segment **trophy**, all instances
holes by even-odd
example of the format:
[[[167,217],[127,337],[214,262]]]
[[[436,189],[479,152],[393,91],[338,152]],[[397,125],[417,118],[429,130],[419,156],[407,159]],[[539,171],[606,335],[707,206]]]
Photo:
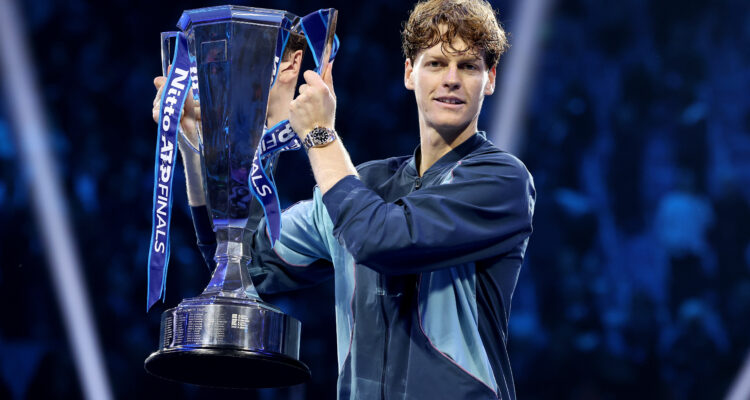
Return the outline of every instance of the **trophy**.
[[[299,360],[301,325],[299,321],[260,299],[248,273],[251,254],[248,244],[259,219],[261,206],[266,207],[253,194],[248,181],[257,160],[257,152],[267,130],[266,115],[280,57],[289,37],[303,46],[314,41],[300,18],[285,11],[233,6],[222,6],[185,11],[178,24],[180,32],[162,33],[163,68],[166,75],[170,50],[170,37],[185,39],[189,56],[182,56],[189,64],[181,69],[173,63],[178,75],[171,86],[165,86],[162,109],[181,106],[165,96],[189,95],[180,91],[193,82],[193,93],[200,101],[199,143],[194,151],[200,152],[205,194],[217,242],[216,265],[209,284],[199,296],[185,299],[176,307],[164,311],[161,318],[159,348],[146,359],[145,368],[149,373],[166,379],[206,386],[237,388],[279,387],[301,383],[309,379],[311,370]],[[323,56],[313,54],[320,71],[329,60],[336,22],[336,10],[330,9],[312,19],[325,28]],[[172,188],[170,182],[154,194],[154,216],[163,193]],[[272,174],[273,159],[263,165],[264,176]],[[174,117],[169,121],[160,121],[160,126],[179,125]],[[158,231],[152,231],[152,243],[161,237]],[[157,164],[157,179],[166,168]],[[168,142],[165,138],[160,148],[163,155]],[[164,250],[158,243],[151,250]],[[168,261],[168,247],[163,275]],[[166,221],[168,238],[168,215]]]

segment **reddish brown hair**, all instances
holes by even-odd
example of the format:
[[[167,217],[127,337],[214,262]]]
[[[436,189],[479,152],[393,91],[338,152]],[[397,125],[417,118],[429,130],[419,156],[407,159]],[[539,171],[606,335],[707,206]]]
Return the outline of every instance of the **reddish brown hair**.
[[[289,37],[282,56],[282,60],[286,60],[292,53],[298,50],[303,50],[303,54],[307,46],[306,39],[304,35],[291,33]]]
[[[505,32],[497,21],[496,12],[486,0],[423,0],[416,4],[407,21],[403,24],[402,37],[402,47],[405,57],[414,61],[419,52],[432,47],[439,43],[443,43],[443,51],[460,52],[468,51],[484,59],[486,66],[491,68],[496,66],[500,57],[509,47]],[[456,49],[451,45],[456,37],[460,38],[469,46],[464,49]],[[441,24],[445,27],[441,35]]]

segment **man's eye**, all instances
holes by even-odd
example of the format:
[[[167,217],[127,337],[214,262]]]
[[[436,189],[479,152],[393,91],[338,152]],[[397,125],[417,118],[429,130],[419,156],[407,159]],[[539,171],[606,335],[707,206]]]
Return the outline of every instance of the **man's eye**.
[[[427,64],[428,67],[433,67],[435,68],[440,66],[440,62],[436,61],[429,61]]]
[[[478,70],[478,67],[474,64],[470,64],[471,63],[467,64],[463,64],[463,68],[467,70],[474,71],[474,70]]]

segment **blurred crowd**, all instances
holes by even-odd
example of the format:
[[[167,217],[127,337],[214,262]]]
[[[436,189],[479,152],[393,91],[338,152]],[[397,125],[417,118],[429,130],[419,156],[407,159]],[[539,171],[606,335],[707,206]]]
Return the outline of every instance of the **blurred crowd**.
[[[520,156],[534,176],[538,194],[533,233],[512,305],[509,346],[520,399],[723,398],[750,350],[750,87],[750,5],[740,0],[624,1],[562,0],[554,2],[543,29],[541,48],[523,128]],[[210,273],[198,254],[184,190],[175,192],[171,262],[165,304],[145,313],[146,263],[150,226],[156,126],[151,120],[152,78],[160,73],[158,33],[173,29],[182,10],[222,3],[189,1],[176,4],[115,0],[106,3],[43,0],[20,3],[51,131],[49,137],[66,196],[113,391],[121,398],[237,396],[234,392],[168,383],[147,375],[142,366],[146,356],[157,347],[160,312],[203,290]],[[0,398],[79,398],[81,394],[33,212],[27,177],[19,159],[5,98],[0,98],[0,294],[4,310],[0,330]],[[254,1],[253,6],[286,9],[302,15],[322,7],[338,7],[341,47],[333,72],[338,102],[337,128],[356,162],[411,153],[419,141],[413,96],[403,88],[403,64],[398,33],[411,5],[401,0],[382,0],[351,5],[341,1],[278,1]],[[265,298],[303,321],[302,358],[313,371],[312,383],[291,388],[240,393],[245,398],[334,398],[336,374],[332,282],[300,293]],[[305,156],[301,152],[282,155],[277,175],[283,206],[310,196],[314,182]],[[516,1],[493,1],[512,37]],[[491,130],[494,96],[487,99],[479,128]],[[184,186],[184,177],[178,171],[174,187]]]
[[[528,116],[524,159],[537,180],[538,197],[535,230],[516,294],[510,327],[512,353],[520,395],[526,387],[531,397],[550,398],[615,398],[615,393],[632,398],[720,398],[725,395],[750,347],[750,165],[750,78],[748,53],[741,50],[750,44],[749,7],[741,2],[658,1],[630,1],[620,3],[585,1],[559,2],[547,29],[543,57]]]

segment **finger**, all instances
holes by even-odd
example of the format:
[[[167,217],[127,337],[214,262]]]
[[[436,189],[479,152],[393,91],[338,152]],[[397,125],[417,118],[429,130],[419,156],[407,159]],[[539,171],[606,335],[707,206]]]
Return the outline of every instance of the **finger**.
[[[162,76],[161,76],[154,78],[153,83],[156,88],[157,89],[161,89],[164,85],[166,82],[166,77]]]
[[[306,84],[302,84],[299,88],[299,94],[303,94],[304,92],[304,91],[308,89],[308,85]]]
[[[308,85],[313,86],[321,86],[326,84],[323,82],[321,77],[315,71],[309,70],[304,72],[304,76],[303,74],[305,80]]]
[[[189,107],[194,107],[195,102],[193,94],[191,89],[187,94],[187,96],[185,96],[185,103],[184,107],[188,108]]]
[[[153,101],[153,105],[156,107],[160,102],[162,97],[163,87],[163,86],[158,89]]]

